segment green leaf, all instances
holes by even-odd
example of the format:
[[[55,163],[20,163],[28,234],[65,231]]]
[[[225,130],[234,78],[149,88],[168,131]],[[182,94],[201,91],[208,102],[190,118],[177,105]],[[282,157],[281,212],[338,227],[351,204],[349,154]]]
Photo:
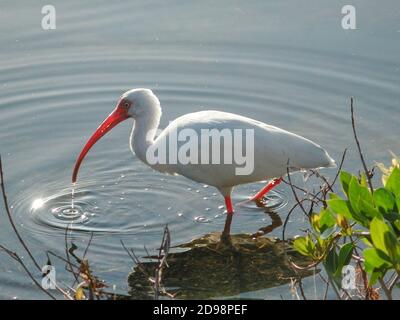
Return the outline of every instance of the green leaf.
[[[311,256],[312,254],[312,252],[310,252],[309,244],[308,243],[308,239],[305,237],[299,237],[295,239],[293,243],[293,247],[301,254],[307,256]]]
[[[335,247],[332,247],[327,256],[324,262],[324,265],[326,270],[329,274],[333,275],[336,273],[339,263],[339,257],[336,251]]]
[[[366,177],[365,173],[362,173],[360,176],[360,185],[366,187],[368,187],[368,181]]]
[[[338,269],[339,263],[339,257],[336,251],[335,247],[332,247],[327,256],[324,262],[325,269],[329,276],[331,276],[333,281],[335,282],[337,286],[341,287],[341,279],[342,275],[337,276]]]
[[[327,200],[328,207],[334,212],[337,214],[343,215],[345,217],[349,219],[353,219],[353,216],[350,210],[349,206],[349,202],[345,200],[341,199],[329,199],[331,200]]]
[[[332,199],[341,199],[340,196],[335,193],[331,192],[333,193],[329,193],[329,198]]]
[[[388,178],[386,183],[385,188],[393,193],[396,197],[396,198],[400,198],[400,168],[395,167]]]
[[[359,210],[361,211],[362,215],[367,217],[371,219],[375,217],[382,217],[381,213],[370,203],[361,198],[359,204]]]
[[[325,209],[321,209],[319,216],[319,225],[321,233],[322,233],[326,230],[333,227],[335,225],[336,221],[333,215],[330,210]]]
[[[334,234],[335,234],[338,229],[339,228],[335,225],[331,227],[324,230],[324,232],[322,232],[321,237],[320,235],[321,240],[325,240],[329,238]]]
[[[396,199],[396,204],[398,213],[400,210],[400,168],[395,167],[392,171],[386,182],[385,187],[388,190],[393,193]]]
[[[393,222],[393,224],[399,233],[400,231],[400,219],[396,220]]]
[[[384,237],[385,247],[387,248],[389,255],[389,256],[394,264],[400,260],[400,247],[399,242],[393,232],[385,232]]]
[[[400,213],[394,212],[390,212],[383,215],[384,219],[391,223],[395,223],[395,221],[400,220]]]
[[[375,247],[376,248],[381,250],[387,253],[384,240],[384,233],[389,232],[389,228],[386,224],[382,219],[374,218],[371,222],[370,226],[370,230],[372,242]]]
[[[344,216],[345,218],[354,220],[366,227],[368,226],[368,221],[367,217],[363,215],[359,212],[354,210],[351,206],[349,201],[340,199],[330,199],[332,200],[327,200],[328,208],[329,208],[335,213]]]
[[[344,171],[341,171],[340,174],[340,179],[343,191],[348,197],[348,192],[349,186],[352,176],[351,174]]]
[[[373,245],[371,241],[366,237],[362,237],[360,238],[361,240],[365,245],[369,247],[373,247]]]
[[[361,209],[361,199],[372,205],[373,205],[373,201],[372,196],[370,192],[367,187],[361,186],[356,177],[354,175],[351,179],[349,186],[348,195],[351,207],[358,213]]]
[[[354,250],[354,245],[351,243],[345,243],[341,248],[339,252],[339,266],[340,270],[341,270],[343,266],[347,265],[350,261],[352,256],[353,248]]]
[[[393,250],[393,246],[396,247],[396,238],[391,229],[383,219],[375,218],[371,221],[370,230],[372,242],[375,248],[380,250],[386,255],[390,257],[391,253]]]
[[[386,256],[381,254],[383,253],[381,251],[380,253],[377,249],[373,248],[367,248],[363,250],[363,254],[365,261],[365,268],[368,273],[372,273],[375,269],[379,269],[390,266],[390,261],[384,257]]]
[[[311,225],[315,231],[320,232],[320,215],[316,213],[313,213],[310,217],[310,223]]]
[[[378,280],[379,278],[383,278],[383,272],[379,270],[376,270],[372,272],[369,280],[369,286],[373,286]]]
[[[373,199],[377,208],[383,213],[387,213],[392,211],[394,209],[395,203],[395,199],[391,192],[390,192],[384,188],[380,188],[376,190],[375,190],[373,195]]]
[[[352,243],[345,243],[340,249],[338,257],[338,264],[337,269],[335,273],[335,277],[342,277],[342,270],[344,266],[349,264],[351,259],[354,246]]]

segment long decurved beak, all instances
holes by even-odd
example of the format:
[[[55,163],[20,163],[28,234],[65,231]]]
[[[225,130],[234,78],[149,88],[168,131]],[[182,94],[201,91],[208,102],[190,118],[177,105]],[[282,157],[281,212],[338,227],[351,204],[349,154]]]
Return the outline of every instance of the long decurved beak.
[[[101,124],[96,130],[87,142],[76,161],[72,177],[72,182],[75,183],[77,179],[78,172],[81,164],[84,158],[93,145],[108,132],[118,124],[129,117],[126,109],[119,106],[117,106],[113,111]]]

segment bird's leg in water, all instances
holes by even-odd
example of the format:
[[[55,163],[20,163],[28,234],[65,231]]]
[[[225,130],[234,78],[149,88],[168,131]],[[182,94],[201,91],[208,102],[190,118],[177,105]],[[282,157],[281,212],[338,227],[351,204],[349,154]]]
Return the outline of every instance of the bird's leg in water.
[[[268,184],[252,197],[251,196],[251,200],[256,202],[257,204],[261,204],[261,201],[265,194],[266,194],[279,184],[282,180],[282,177],[274,179],[273,180],[268,183]]]
[[[225,198],[225,202],[227,211],[226,219],[224,229],[221,236],[221,241],[226,242],[230,242],[230,231],[233,213],[234,213],[232,202],[230,196],[227,196],[223,198]]]

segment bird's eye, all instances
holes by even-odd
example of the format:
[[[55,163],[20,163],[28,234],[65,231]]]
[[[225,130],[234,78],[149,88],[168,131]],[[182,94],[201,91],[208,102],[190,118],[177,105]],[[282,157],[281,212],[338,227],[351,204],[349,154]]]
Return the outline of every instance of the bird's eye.
[[[123,105],[125,108],[129,108],[130,104],[129,102],[125,102]]]

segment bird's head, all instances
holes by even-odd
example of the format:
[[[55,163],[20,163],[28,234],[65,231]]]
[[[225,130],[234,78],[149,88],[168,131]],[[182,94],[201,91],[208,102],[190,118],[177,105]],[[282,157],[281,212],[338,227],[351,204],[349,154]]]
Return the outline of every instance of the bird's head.
[[[84,158],[93,145],[102,137],[119,123],[129,118],[132,118],[136,120],[140,118],[144,118],[148,121],[159,119],[161,112],[159,100],[150,89],[137,88],[139,89],[133,89],[126,92],[120,97],[115,108],[96,130],[83,148],[76,161],[72,177],[72,182],[75,183],[80,166]]]
[[[117,106],[127,109],[127,115],[132,118],[136,119],[140,117],[152,117],[159,112],[160,107],[160,103],[158,99],[150,89],[138,88],[140,89],[133,89],[126,92],[121,96]]]

